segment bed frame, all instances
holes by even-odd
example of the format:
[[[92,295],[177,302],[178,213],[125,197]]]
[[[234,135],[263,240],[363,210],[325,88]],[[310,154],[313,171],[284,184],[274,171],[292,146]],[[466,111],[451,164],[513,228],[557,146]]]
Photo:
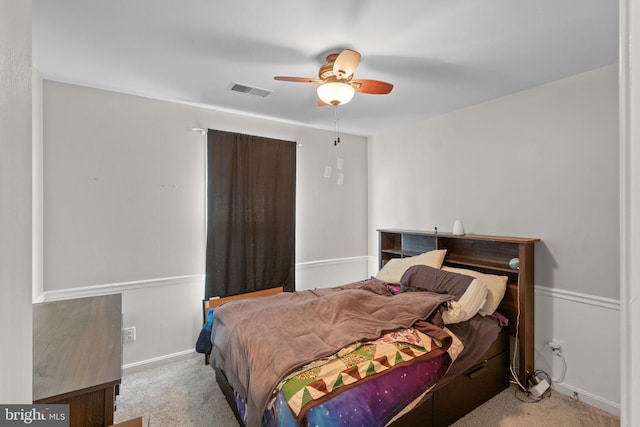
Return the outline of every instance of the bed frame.
[[[218,307],[222,303],[234,300],[261,297],[273,295],[284,291],[284,287],[276,287],[257,291],[234,295],[226,297],[214,297],[203,300],[203,323],[206,323],[208,317],[208,313],[210,309]],[[209,364],[210,354],[205,354],[205,364]]]
[[[381,268],[389,259],[412,256],[434,249],[447,249],[444,265],[475,270],[491,274],[507,275],[509,279],[507,289],[498,311],[509,319],[509,327],[504,329],[492,346],[475,365],[464,373],[437,387],[416,407],[392,423],[392,427],[431,426],[437,427],[448,426],[509,386],[509,381],[515,377],[521,385],[527,387],[534,371],[534,245],[540,239],[513,237],[477,235],[460,236],[433,232],[386,229],[379,231],[379,259]],[[204,319],[209,309],[229,300],[265,296],[283,291],[281,287],[266,290],[204,301]],[[244,424],[237,410],[233,391],[222,371],[215,369],[216,380],[240,424]],[[513,258],[519,258],[519,269],[512,268],[508,265]]]

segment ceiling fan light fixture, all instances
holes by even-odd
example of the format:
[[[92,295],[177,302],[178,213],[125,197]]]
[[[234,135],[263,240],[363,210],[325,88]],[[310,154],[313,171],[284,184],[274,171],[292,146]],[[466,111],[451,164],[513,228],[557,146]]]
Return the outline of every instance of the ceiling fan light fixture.
[[[345,104],[353,98],[355,91],[351,85],[339,82],[331,82],[320,85],[317,89],[318,96],[324,103],[332,105],[340,105]]]

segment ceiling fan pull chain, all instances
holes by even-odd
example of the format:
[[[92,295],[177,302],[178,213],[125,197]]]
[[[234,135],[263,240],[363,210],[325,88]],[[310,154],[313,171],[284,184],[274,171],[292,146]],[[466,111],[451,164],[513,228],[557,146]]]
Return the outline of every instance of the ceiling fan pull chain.
[[[340,139],[339,120],[339,116],[338,111],[339,105],[335,105],[334,114],[334,125],[335,133],[334,146],[337,146],[338,143],[340,143]]]

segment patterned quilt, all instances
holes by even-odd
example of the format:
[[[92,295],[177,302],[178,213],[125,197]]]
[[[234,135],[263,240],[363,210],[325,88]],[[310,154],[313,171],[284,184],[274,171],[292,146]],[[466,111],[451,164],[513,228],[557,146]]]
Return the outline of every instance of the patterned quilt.
[[[317,403],[325,400],[330,393],[336,393],[347,389],[351,385],[380,373],[384,372],[401,363],[409,362],[438,348],[441,354],[442,342],[434,338],[428,336],[413,328],[407,328],[402,330],[386,334],[378,340],[357,344],[350,345],[331,357],[314,363],[291,375],[281,387],[282,393],[295,417],[299,420],[303,417],[306,410]]]
[[[457,337],[445,329],[439,337],[446,338],[441,341],[437,335],[429,336],[413,328],[408,328],[389,333],[377,340],[349,346],[330,357],[308,365],[292,374],[281,384],[277,395],[269,410],[264,413],[262,427],[297,427],[301,426],[350,427],[357,425],[372,427],[382,427],[393,421],[425,396],[446,373],[464,347]],[[424,322],[419,322],[417,326],[427,330],[434,329]]]

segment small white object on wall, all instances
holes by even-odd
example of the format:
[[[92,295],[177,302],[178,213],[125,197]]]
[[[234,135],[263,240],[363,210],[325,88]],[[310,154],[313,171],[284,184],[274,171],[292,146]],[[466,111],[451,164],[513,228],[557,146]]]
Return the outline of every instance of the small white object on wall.
[[[463,224],[461,220],[456,220],[454,221],[453,230],[453,234],[456,235],[465,235],[465,232]]]

